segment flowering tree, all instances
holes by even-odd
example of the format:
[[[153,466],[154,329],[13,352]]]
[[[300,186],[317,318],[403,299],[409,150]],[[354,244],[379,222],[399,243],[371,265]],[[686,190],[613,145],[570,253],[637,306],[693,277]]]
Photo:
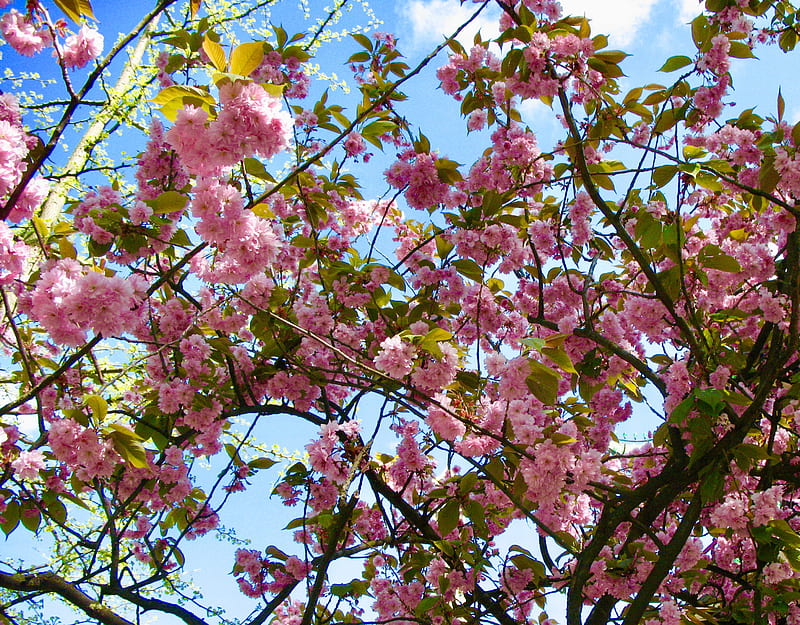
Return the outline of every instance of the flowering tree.
[[[798,367],[800,128],[784,121],[784,99],[766,120],[749,110],[725,122],[730,59],[752,57],[757,46],[796,47],[800,14],[787,0],[709,0],[690,28],[697,51],[665,60],[665,82],[619,91],[624,59],[584,18],[564,17],[553,0],[476,2],[474,13],[500,7],[500,36],[465,49],[452,37],[412,69],[386,33],[350,38],[355,103],[314,87],[313,54],[344,1],[305,36],[274,27],[260,39],[241,40],[246,7],[224,21],[205,14],[220,8],[161,0],[134,31],[105,55],[88,0],[54,0],[75,26],[53,19],[44,4],[34,0],[0,18],[3,37],[19,55],[50,54],[68,96],[49,102],[61,117],[37,130],[27,123],[38,109],[0,95],[0,259],[5,357],[0,416],[0,527],[15,545],[38,539],[53,550],[48,563],[5,556],[0,563],[0,622],[40,622],[60,602],[103,624],[136,623],[144,611],[193,625],[227,620],[192,594],[186,574],[197,551],[186,541],[214,541],[269,486],[274,498],[295,511],[285,544],[268,520],[257,544],[235,545],[225,564],[252,605],[247,625],[347,623],[552,623],[554,596],[565,595],[567,625],[717,623],[800,624],[800,371]],[[453,97],[482,151],[471,165],[451,160],[406,118],[404,86],[434,65],[442,91]],[[108,155],[87,160],[78,149],[65,167],[53,163],[54,154],[120,52],[129,46],[159,56],[148,78],[125,78],[119,92],[137,95],[124,107],[109,95],[79,146],[109,145]],[[563,139],[545,152],[517,112],[526,99],[545,102],[563,122]],[[115,165],[108,124],[123,119],[149,129],[132,171]],[[650,440],[635,447],[618,443],[615,431],[647,410],[660,420]],[[292,461],[270,447],[276,429],[286,426],[311,437]],[[383,155],[386,193],[364,198],[360,183]],[[148,79],[160,85],[148,102]]]

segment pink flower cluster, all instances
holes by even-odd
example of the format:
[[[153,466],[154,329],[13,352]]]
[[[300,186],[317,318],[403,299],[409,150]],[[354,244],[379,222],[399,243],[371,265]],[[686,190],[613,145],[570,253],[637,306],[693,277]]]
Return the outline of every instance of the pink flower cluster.
[[[191,207],[193,216],[200,220],[196,227],[198,234],[219,251],[210,263],[198,257],[193,266],[198,273],[206,279],[214,282],[243,283],[276,262],[282,243],[272,222],[244,209],[244,201],[239,191],[231,185],[223,183],[216,176],[198,179]]]
[[[64,64],[68,68],[81,68],[101,54],[103,48],[104,38],[98,31],[85,25],[83,25],[77,33],[66,38],[61,54]]]
[[[359,422],[351,421],[344,424],[339,424],[335,422],[329,422],[320,427],[320,437],[316,440],[305,446],[309,456],[309,461],[312,469],[322,474],[336,484],[343,484],[348,476],[350,468],[339,449],[339,432],[346,438],[356,437],[360,429]]]
[[[412,343],[404,341],[400,335],[397,335],[383,340],[380,345],[380,350],[374,360],[375,367],[396,379],[402,379],[411,372],[415,356],[415,349]]]
[[[532,197],[552,176],[552,166],[543,159],[534,134],[529,130],[513,122],[510,126],[498,128],[491,134],[492,146],[491,152],[478,159],[471,167],[469,177],[463,186],[465,191],[476,192],[485,189],[495,190],[501,193],[508,191],[513,186],[518,186],[521,197]]]
[[[387,182],[392,186],[398,189],[406,189],[404,194],[409,206],[419,209],[431,209],[440,204],[451,205],[453,198],[449,186],[440,180],[436,166],[437,156],[427,153],[418,153],[410,150],[403,153],[400,157],[385,173]]]
[[[108,186],[104,186],[95,191],[89,191],[81,202],[73,208],[73,214],[74,224],[77,230],[89,236],[96,242],[100,244],[110,244],[114,239],[114,234],[103,228],[98,222],[103,220],[106,214],[116,212],[121,208],[123,200],[120,192]]]
[[[23,242],[14,240],[13,233],[9,227],[4,223],[0,222],[0,286],[10,285],[18,278],[22,275],[24,269],[25,261],[30,252],[30,248]]]
[[[285,85],[284,95],[288,98],[294,98],[301,99],[307,97],[310,81],[309,76],[303,71],[301,61],[292,55],[284,59],[280,52],[272,51],[265,54],[262,63],[249,76],[258,83],[269,83],[277,85]]]
[[[0,94],[0,206],[4,203],[20,182],[27,166],[25,159],[37,141],[36,137],[27,134],[23,129],[21,116],[16,99],[11,94]],[[8,219],[14,223],[18,223],[30,217],[43,201],[48,188],[47,182],[43,178],[37,177],[30,181],[11,208]]]
[[[280,100],[272,96],[257,83],[236,82],[224,85],[220,88],[221,110],[217,118],[208,122],[208,112],[188,104],[179,112],[175,123],[166,134],[166,139],[179,155],[183,164],[190,173],[197,175],[216,174],[247,156],[257,155],[269,159],[283,150],[289,145],[293,123],[289,114],[281,108]]]
[[[44,468],[44,454],[39,450],[22,451],[17,458],[11,462],[11,466],[15,473],[17,479],[33,479],[37,478],[39,474],[39,470]]]
[[[239,576],[237,580],[241,591],[248,597],[259,598],[268,593],[277,593],[290,584],[304,578],[312,572],[312,565],[294,556],[289,557],[280,565],[262,556],[261,552],[254,550],[238,549],[235,555],[234,574]],[[271,575],[274,581],[267,581]]]
[[[109,477],[121,459],[114,449],[111,441],[103,439],[96,430],[82,426],[73,419],[60,419],[53,422],[48,433],[48,443],[56,459],[70,467],[78,478],[83,481],[88,482],[98,477]]]
[[[13,9],[0,18],[0,32],[13,49],[24,56],[32,56],[51,43],[52,39],[50,32],[45,26],[37,28],[28,16],[20,14],[17,10]]]
[[[96,271],[87,271],[73,259],[65,258],[52,263],[45,269],[35,287],[26,299],[26,306],[30,315],[41,324],[56,343],[72,346],[77,346],[85,342],[87,329],[106,336],[119,336],[138,328],[143,310],[141,304],[145,296],[146,284],[136,277],[107,276]]]

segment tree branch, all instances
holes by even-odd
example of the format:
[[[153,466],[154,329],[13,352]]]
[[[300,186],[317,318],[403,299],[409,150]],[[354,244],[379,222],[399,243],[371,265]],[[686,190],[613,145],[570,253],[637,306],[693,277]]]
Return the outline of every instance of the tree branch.
[[[16,574],[0,571],[0,587],[21,592],[40,592],[56,594],[91,617],[104,625],[135,625],[130,621],[125,619],[100,602],[87,595],[74,585],[56,574],[49,572],[38,574]]]

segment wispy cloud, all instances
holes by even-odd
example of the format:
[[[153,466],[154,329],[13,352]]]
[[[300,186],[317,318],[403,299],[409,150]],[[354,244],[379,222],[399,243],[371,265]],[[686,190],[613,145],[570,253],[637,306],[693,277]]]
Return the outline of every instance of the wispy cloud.
[[[653,8],[659,0],[561,0],[564,14],[584,16],[590,19],[593,33],[608,35],[611,44],[615,46],[626,46],[632,43],[640,30],[647,22]]]
[[[400,8],[400,12],[410,23],[412,31],[412,44],[418,46],[441,42],[445,37],[449,37],[455,30],[469,19],[476,10],[476,5],[470,4],[461,5],[457,0],[412,0],[407,2]],[[458,39],[467,49],[471,47],[475,34],[480,30],[484,39],[497,37],[498,33],[497,13],[484,12],[477,18],[459,35]]]

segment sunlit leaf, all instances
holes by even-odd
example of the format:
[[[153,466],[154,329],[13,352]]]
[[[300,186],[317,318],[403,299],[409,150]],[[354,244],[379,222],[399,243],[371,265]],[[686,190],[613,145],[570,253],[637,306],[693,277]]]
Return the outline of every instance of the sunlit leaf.
[[[221,45],[207,36],[203,40],[202,48],[206,53],[214,67],[221,72],[225,72],[227,68],[227,64],[225,52]]]
[[[247,42],[237,46],[232,52],[230,59],[230,72],[244,76],[248,76],[262,63],[264,56],[264,50],[263,43],[259,42]]]

